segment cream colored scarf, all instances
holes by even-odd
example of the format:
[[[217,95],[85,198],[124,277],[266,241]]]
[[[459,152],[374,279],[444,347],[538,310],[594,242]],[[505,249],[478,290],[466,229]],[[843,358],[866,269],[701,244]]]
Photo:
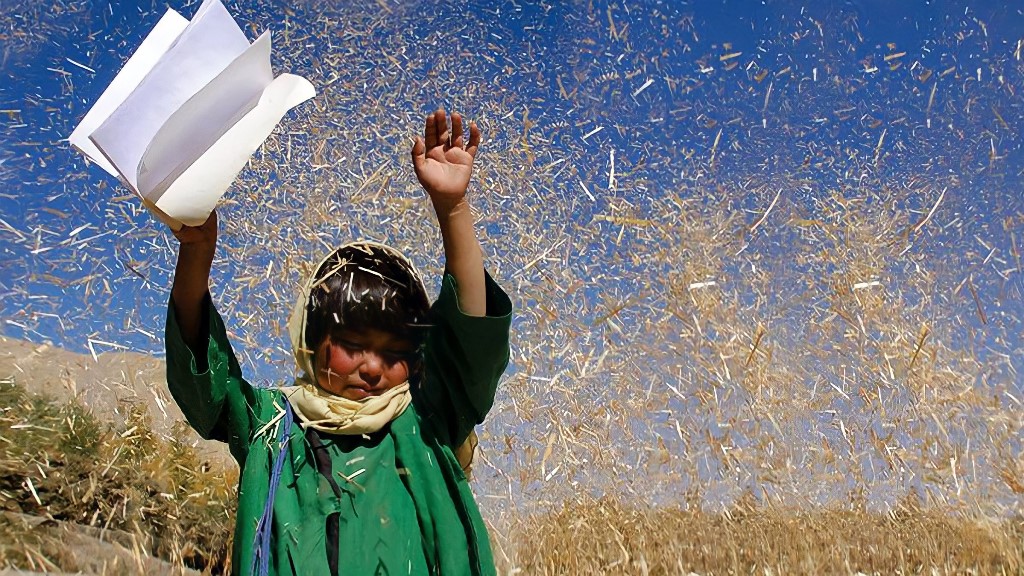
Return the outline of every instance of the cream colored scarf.
[[[376,432],[403,413],[411,401],[408,381],[389,390],[382,395],[369,397],[361,401],[356,401],[332,394],[323,390],[318,386],[309,383],[281,388],[304,428],[312,427],[317,430],[332,434],[355,435]]]
[[[309,300],[312,290],[324,278],[319,278],[317,273],[338,250],[351,247],[370,252],[379,250],[396,257],[412,271],[411,275],[422,283],[421,277],[407,258],[396,250],[385,245],[368,241],[362,241],[340,247],[329,254],[314,268],[299,294],[288,323],[289,334],[296,363],[302,372],[293,385],[281,388],[303,426],[334,434],[365,434],[377,431],[402,414],[411,402],[411,394],[408,382],[391,389],[384,394],[359,401],[354,401],[330,393],[320,388],[316,381],[313,360],[313,350],[305,340],[306,317]]]

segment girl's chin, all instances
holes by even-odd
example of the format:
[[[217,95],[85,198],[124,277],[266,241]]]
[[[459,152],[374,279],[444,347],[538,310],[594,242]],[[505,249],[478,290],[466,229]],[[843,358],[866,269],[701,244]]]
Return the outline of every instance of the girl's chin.
[[[357,386],[348,386],[341,393],[342,396],[348,399],[357,401],[382,395],[389,390],[387,388],[379,389],[372,389],[368,390]]]

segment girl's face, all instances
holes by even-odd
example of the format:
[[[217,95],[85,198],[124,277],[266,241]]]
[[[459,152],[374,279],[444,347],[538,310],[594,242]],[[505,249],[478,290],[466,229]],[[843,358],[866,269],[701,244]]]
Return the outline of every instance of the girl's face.
[[[345,330],[338,337],[325,339],[316,352],[318,379],[320,387],[333,394],[356,401],[379,395],[407,381],[409,377],[409,365],[416,350],[414,343],[387,332],[373,329],[358,331]]]

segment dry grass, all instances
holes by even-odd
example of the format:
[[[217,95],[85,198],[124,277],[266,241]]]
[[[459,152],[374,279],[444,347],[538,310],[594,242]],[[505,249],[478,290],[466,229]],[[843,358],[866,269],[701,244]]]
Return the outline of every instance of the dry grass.
[[[176,437],[162,439],[152,432],[144,409],[130,408],[125,422],[112,426],[102,422],[75,401],[60,405],[43,396],[26,394],[22,387],[9,380],[0,384],[0,490],[5,514],[0,520],[0,565],[35,570],[59,568],[66,571],[87,570],[96,559],[81,553],[83,547],[101,547],[100,542],[112,542],[135,558],[125,573],[135,573],[152,564],[151,558],[162,558],[176,565],[218,573],[225,572],[233,523],[235,474],[200,461],[194,449]],[[105,561],[118,555],[107,549]],[[81,539],[80,546],[67,545]]]
[[[866,511],[867,502],[855,499],[842,509],[818,507],[802,510],[760,504],[749,493],[720,514],[701,509],[702,495],[693,490],[685,507],[639,507],[617,499],[575,499],[548,513],[510,513],[499,518],[492,534],[501,574],[650,574],[933,573],[1015,574],[1024,569],[1024,519],[987,519],[959,511],[920,506],[916,499],[906,498],[887,514]],[[40,571],[80,571],[87,574],[177,573],[190,568],[213,574],[227,572],[235,476],[198,460],[194,449],[173,438],[163,439],[151,432],[145,415],[135,410],[124,424],[113,427],[101,422],[75,401],[61,405],[45,397],[28,395],[21,387],[8,380],[0,386],[0,488],[5,512],[0,515],[0,567]]]
[[[904,505],[897,513],[879,514],[853,509],[800,511],[738,504],[724,514],[676,508],[637,508],[612,499],[573,502],[552,513],[533,516],[512,530],[504,542],[502,572],[545,575],[622,574],[842,574],[856,573],[907,574],[931,573],[950,574],[1020,574],[1024,567],[1024,519],[990,521]]]

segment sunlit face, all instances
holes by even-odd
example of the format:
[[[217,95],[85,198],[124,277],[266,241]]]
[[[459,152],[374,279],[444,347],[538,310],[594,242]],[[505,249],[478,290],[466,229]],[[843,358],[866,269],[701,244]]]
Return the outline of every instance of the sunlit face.
[[[388,332],[373,329],[357,331],[345,330],[338,337],[326,339],[319,347],[316,354],[318,381],[321,388],[333,394],[356,401],[381,394],[409,380],[409,364],[416,350],[413,343]]]

